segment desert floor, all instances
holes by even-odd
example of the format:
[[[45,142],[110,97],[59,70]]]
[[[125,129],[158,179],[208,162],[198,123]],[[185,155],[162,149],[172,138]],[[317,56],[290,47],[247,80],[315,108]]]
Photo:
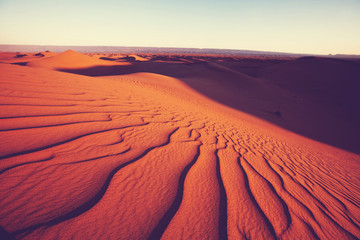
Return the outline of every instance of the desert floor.
[[[255,57],[130,54],[83,54],[69,50],[63,53],[0,53],[0,232],[4,239],[263,239],[360,239],[360,233],[360,112],[360,61],[310,57],[296,59]]]

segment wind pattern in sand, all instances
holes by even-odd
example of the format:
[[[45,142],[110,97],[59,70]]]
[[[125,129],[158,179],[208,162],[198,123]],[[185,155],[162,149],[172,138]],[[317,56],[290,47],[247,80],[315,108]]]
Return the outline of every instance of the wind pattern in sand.
[[[0,165],[0,225],[16,238],[23,239],[353,239],[360,238],[360,183],[358,165],[351,160],[346,167],[348,155],[340,154],[324,145],[319,151],[296,144],[284,137],[269,134],[254,123],[229,115],[214,103],[208,103],[187,93],[180,95],[152,85],[142,83],[141,79],[152,75],[121,76],[118,80],[94,78],[33,68],[1,64],[0,115],[1,160]]]

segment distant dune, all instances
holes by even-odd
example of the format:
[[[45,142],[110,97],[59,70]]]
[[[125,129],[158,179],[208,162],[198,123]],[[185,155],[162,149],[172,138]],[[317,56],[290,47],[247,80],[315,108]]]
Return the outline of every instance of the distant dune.
[[[68,50],[64,52],[51,57],[37,60],[33,61],[27,63],[27,66],[43,68],[52,69],[56,70],[59,69],[73,69],[91,67],[98,66],[115,65],[114,63],[109,62],[87,56],[81,53],[76,52],[71,50]],[[116,63],[116,65],[123,65],[127,65],[127,63]]]
[[[32,53],[26,52],[0,52],[0,62],[3,63],[9,63],[21,65],[26,65],[27,62],[41,59],[57,55],[57,53],[47,51],[45,52]]]
[[[149,61],[149,59],[142,57],[141,57],[137,55],[131,54],[133,55],[129,55],[129,57],[133,57],[136,61]]]
[[[53,52],[49,51],[44,51],[46,52],[41,52],[34,54],[35,56],[48,57],[52,57],[58,54],[58,53]]]
[[[54,56],[37,56],[22,66],[0,62],[0,139],[0,233],[4,239],[247,239],[360,239],[360,175],[358,110],[359,64],[355,62],[320,58],[302,58],[294,60],[272,59],[227,58],[211,56],[167,56],[141,55],[133,62],[106,61],[69,50]],[[14,58],[7,54],[0,54],[0,59]],[[100,55],[104,58],[118,58],[118,56]]]

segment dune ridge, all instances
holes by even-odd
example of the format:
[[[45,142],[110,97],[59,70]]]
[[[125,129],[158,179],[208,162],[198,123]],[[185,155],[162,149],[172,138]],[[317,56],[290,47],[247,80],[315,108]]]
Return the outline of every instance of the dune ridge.
[[[360,145],[356,138],[360,133],[358,125],[360,118],[357,104],[360,100],[358,93],[360,89],[359,81],[360,77],[360,66],[356,61],[315,57],[307,57],[296,59],[256,59],[207,56],[169,56],[146,56],[150,60],[145,62],[133,61],[127,66],[100,66],[80,68],[62,69],[57,70],[88,76],[101,77],[105,76],[114,79],[123,75],[145,72],[168,76],[181,81],[202,94],[225,105],[261,118],[288,130],[312,139],[359,154]],[[110,62],[117,62],[113,58]]]
[[[300,136],[250,115],[227,107],[214,101],[175,78],[153,73],[131,73],[114,77],[90,77],[54,71],[47,69],[0,64],[0,105],[0,134],[2,141],[0,149],[0,224],[6,233],[18,239],[205,239],[349,239],[360,239],[360,156]],[[44,58],[41,63],[56,68],[52,63],[60,61],[49,58],[47,63]]]

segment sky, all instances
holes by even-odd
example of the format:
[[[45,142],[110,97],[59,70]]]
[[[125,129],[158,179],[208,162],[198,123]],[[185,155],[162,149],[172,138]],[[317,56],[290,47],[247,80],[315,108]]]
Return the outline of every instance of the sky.
[[[360,0],[125,0],[13,0],[0,0],[0,44],[90,46],[131,46],[154,47],[181,47],[233,49],[269,51],[316,54],[360,54]]]

